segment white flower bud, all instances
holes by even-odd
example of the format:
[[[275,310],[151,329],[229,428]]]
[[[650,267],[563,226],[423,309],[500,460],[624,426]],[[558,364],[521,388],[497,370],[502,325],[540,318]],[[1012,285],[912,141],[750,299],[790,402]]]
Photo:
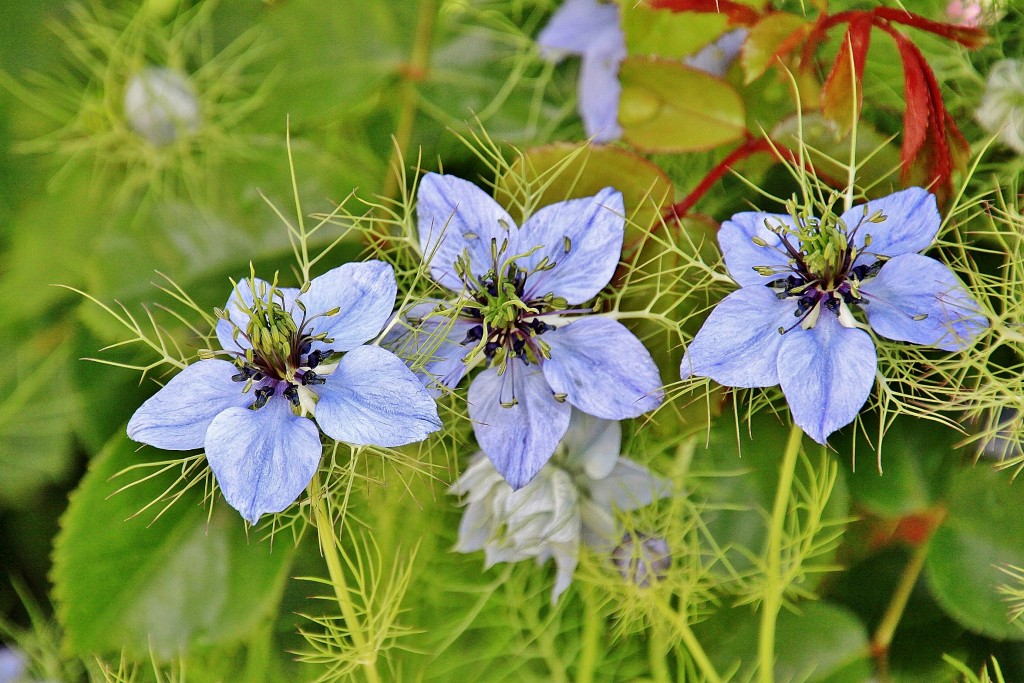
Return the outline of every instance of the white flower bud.
[[[160,67],[145,67],[130,78],[125,89],[124,98],[125,115],[132,130],[154,145],[161,146],[171,144],[183,135],[195,132],[201,123],[198,99],[195,89],[184,74],[172,69]]]
[[[976,112],[976,118],[987,131],[998,136],[1001,141],[1019,153],[1024,154],[1024,60],[1005,59],[995,63],[988,74],[986,91]]]

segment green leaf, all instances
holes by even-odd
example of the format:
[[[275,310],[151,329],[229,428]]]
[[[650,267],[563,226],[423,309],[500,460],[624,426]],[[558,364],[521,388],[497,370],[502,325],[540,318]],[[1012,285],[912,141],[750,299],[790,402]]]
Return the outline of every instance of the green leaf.
[[[619,120],[624,130],[624,138],[633,145],[645,151],[681,152],[709,149],[740,139],[745,131],[745,111],[742,99],[729,83],[703,72],[673,61],[639,58],[629,58],[622,63],[619,76],[623,87],[619,110]]]
[[[776,634],[776,661],[774,672],[776,680],[809,683],[860,683],[871,678],[873,668],[869,658],[868,637],[865,627],[850,611],[832,604],[813,602],[802,605],[799,613],[784,611],[780,614]],[[759,620],[747,606],[721,610],[694,628],[695,632],[718,671],[730,671],[739,666],[735,680],[751,680],[756,667]]]
[[[72,457],[71,425],[78,414],[79,402],[67,373],[69,363],[73,363],[67,342],[53,347],[60,330],[44,330],[20,346],[6,338],[2,344],[6,361],[0,368],[0,378],[8,389],[0,400],[0,505],[15,506],[31,502],[31,495],[47,484],[58,481],[69,474]]]
[[[858,504],[878,516],[894,519],[927,510],[935,505],[946,485],[950,471],[960,457],[953,447],[959,436],[950,429],[927,422],[908,418],[897,420],[887,432],[882,443],[881,463],[883,472],[878,471],[877,457],[873,448],[860,438],[856,446],[855,471],[847,471],[846,479],[851,493]],[[847,439],[836,443],[839,452],[854,452]]]
[[[151,650],[164,659],[193,645],[210,645],[239,641],[273,617],[293,553],[289,543],[259,542],[257,533],[247,535],[240,516],[219,501],[211,516],[203,504],[202,486],[194,487],[155,521],[153,510],[132,517],[174,481],[179,468],[114,494],[116,490],[149,470],[136,470],[116,478],[124,468],[147,461],[166,460],[176,456],[146,447],[141,451],[122,434],[114,437],[95,460],[72,498],[55,545],[53,575],[58,619],[65,630],[67,646],[73,653],[118,652],[122,647],[135,656],[146,657]]]
[[[631,223],[627,228],[627,243],[638,231],[650,228],[660,216],[661,210],[673,194],[674,189],[667,175],[655,164],[627,150],[615,147],[588,145],[584,143],[560,143],[528,150],[513,164],[511,171],[499,179],[497,186],[497,200],[511,209],[511,215],[518,221],[522,220],[521,211],[517,211],[518,205],[527,198],[527,190],[523,186],[523,179],[531,183],[555,169],[560,169],[540,195],[531,197],[537,208],[568,199],[595,195],[604,187],[612,187],[623,193],[627,217]]]
[[[806,37],[813,25],[797,15],[784,12],[774,12],[766,16],[752,27],[743,48],[740,60],[745,76],[745,80],[748,84],[763,75],[775,58],[787,49],[791,49]]]
[[[841,138],[836,132],[837,127],[818,112],[810,112],[802,115],[802,119],[794,114],[780,121],[772,130],[771,138],[791,149],[796,149],[800,140],[811,150],[811,159],[819,173],[825,176],[846,179],[851,161],[849,136],[844,134]],[[857,164],[866,159],[858,171],[858,177],[868,179],[879,194],[886,194],[894,187],[899,187],[899,150],[891,144],[891,139],[883,135],[867,122],[860,121],[857,125],[854,154]],[[798,135],[802,131],[802,138]]]
[[[726,14],[687,12],[677,12],[670,10],[658,10],[625,2],[622,11],[622,25],[629,54],[638,55],[655,55],[663,57],[680,58],[691,55],[720,36],[727,28],[728,20]]]
[[[999,567],[1009,565],[1024,567],[1024,517],[1020,513],[1024,492],[1019,483],[1012,482],[1009,473],[980,465],[962,469],[955,474],[949,490],[947,517],[931,539],[925,570],[932,593],[947,613],[968,629],[999,639],[1024,640],[1024,622],[1009,620],[1006,598],[999,591],[999,587],[1013,582]]]

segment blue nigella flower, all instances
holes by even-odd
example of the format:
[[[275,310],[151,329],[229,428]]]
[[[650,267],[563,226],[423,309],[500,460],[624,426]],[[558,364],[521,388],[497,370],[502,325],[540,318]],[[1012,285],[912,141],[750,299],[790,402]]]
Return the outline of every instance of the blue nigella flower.
[[[610,280],[617,265],[624,238],[623,196],[609,187],[592,197],[564,201],[540,209],[519,228],[504,209],[475,185],[453,176],[426,174],[418,190],[418,220],[420,244],[433,279],[459,296],[447,305],[423,304],[410,313],[410,322],[421,320],[414,344],[429,350],[428,381],[454,388],[474,364],[484,364],[487,368],[474,379],[468,391],[469,411],[479,445],[514,489],[525,486],[549,459],[568,428],[572,406],[599,418],[616,420],[635,417],[658,406],[662,399],[661,382],[656,366],[641,342],[619,322],[593,314],[593,307],[581,305],[595,297]]]
[[[543,56],[556,61],[567,55],[579,55],[582,59],[578,88],[578,107],[587,135],[597,142],[611,142],[621,137],[623,131],[617,120],[621,90],[618,75],[621,63],[627,56],[625,35],[621,27],[619,4],[597,0],[566,0],[537,37],[537,43]],[[746,29],[737,29],[727,33],[695,54],[683,60],[687,65],[721,78],[738,55],[748,33]]]
[[[187,367],[138,409],[128,424],[128,437],[165,450],[203,449],[226,500],[253,524],[263,514],[283,511],[301,494],[319,466],[322,450],[318,428],[333,439],[351,444],[393,447],[421,440],[441,427],[435,403],[416,377],[394,353],[365,343],[377,336],[391,315],[397,290],[392,266],[379,261],[345,264],[312,280],[306,290],[282,288],[252,276],[236,285],[215,330],[225,358],[204,359]]]
[[[717,305],[688,348],[681,365],[682,377],[704,376],[730,387],[765,387],[781,385],[796,424],[822,445],[831,433],[853,421],[868,397],[875,380],[877,357],[870,331],[879,336],[953,351],[965,349],[989,324],[971,296],[948,266],[919,253],[933,243],[941,222],[934,196],[921,188],[912,188],[854,207],[837,217],[829,211],[821,218],[750,212],[738,213],[720,227],[719,240],[729,275],[742,286]],[[860,323],[852,314],[857,308],[865,312],[867,324]]]

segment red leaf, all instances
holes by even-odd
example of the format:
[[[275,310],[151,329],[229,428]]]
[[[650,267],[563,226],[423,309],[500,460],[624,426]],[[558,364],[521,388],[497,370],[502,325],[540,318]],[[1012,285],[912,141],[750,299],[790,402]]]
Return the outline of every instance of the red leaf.
[[[730,24],[751,25],[757,22],[761,15],[752,7],[729,0],[649,0],[648,5],[655,9],[668,9],[678,12],[694,12],[724,14],[728,17]]]
[[[932,21],[921,16],[901,9],[885,7],[880,7],[873,10],[873,14],[879,18],[909,26],[929,32],[957,42],[969,48],[979,48],[988,42],[988,34],[984,29],[944,23]]]
[[[916,48],[910,41],[896,31],[889,34],[894,37],[900,52],[904,73],[904,90],[906,105],[904,116],[904,136],[901,154],[904,177],[925,144],[931,119],[930,92]]]
[[[864,13],[857,15],[851,20],[841,48],[824,85],[822,111],[829,118],[838,123],[843,131],[848,130],[859,116],[863,102],[863,75],[873,21],[872,15]],[[856,97],[856,107],[852,107],[854,94]]]

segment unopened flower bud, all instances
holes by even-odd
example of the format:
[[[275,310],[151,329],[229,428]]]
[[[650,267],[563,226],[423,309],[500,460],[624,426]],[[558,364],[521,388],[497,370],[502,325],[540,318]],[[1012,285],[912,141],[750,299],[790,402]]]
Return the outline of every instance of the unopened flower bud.
[[[671,565],[671,557],[666,539],[658,537],[652,537],[645,534],[633,532],[625,534],[619,544],[611,553],[612,561],[624,579],[644,588],[650,585],[651,579],[661,580],[666,576]]]
[[[173,143],[183,135],[195,132],[201,123],[198,99],[194,88],[185,75],[176,70],[160,67],[145,67],[130,78],[125,89],[124,98],[125,115],[131,128],[153,145],[164,146]]]

